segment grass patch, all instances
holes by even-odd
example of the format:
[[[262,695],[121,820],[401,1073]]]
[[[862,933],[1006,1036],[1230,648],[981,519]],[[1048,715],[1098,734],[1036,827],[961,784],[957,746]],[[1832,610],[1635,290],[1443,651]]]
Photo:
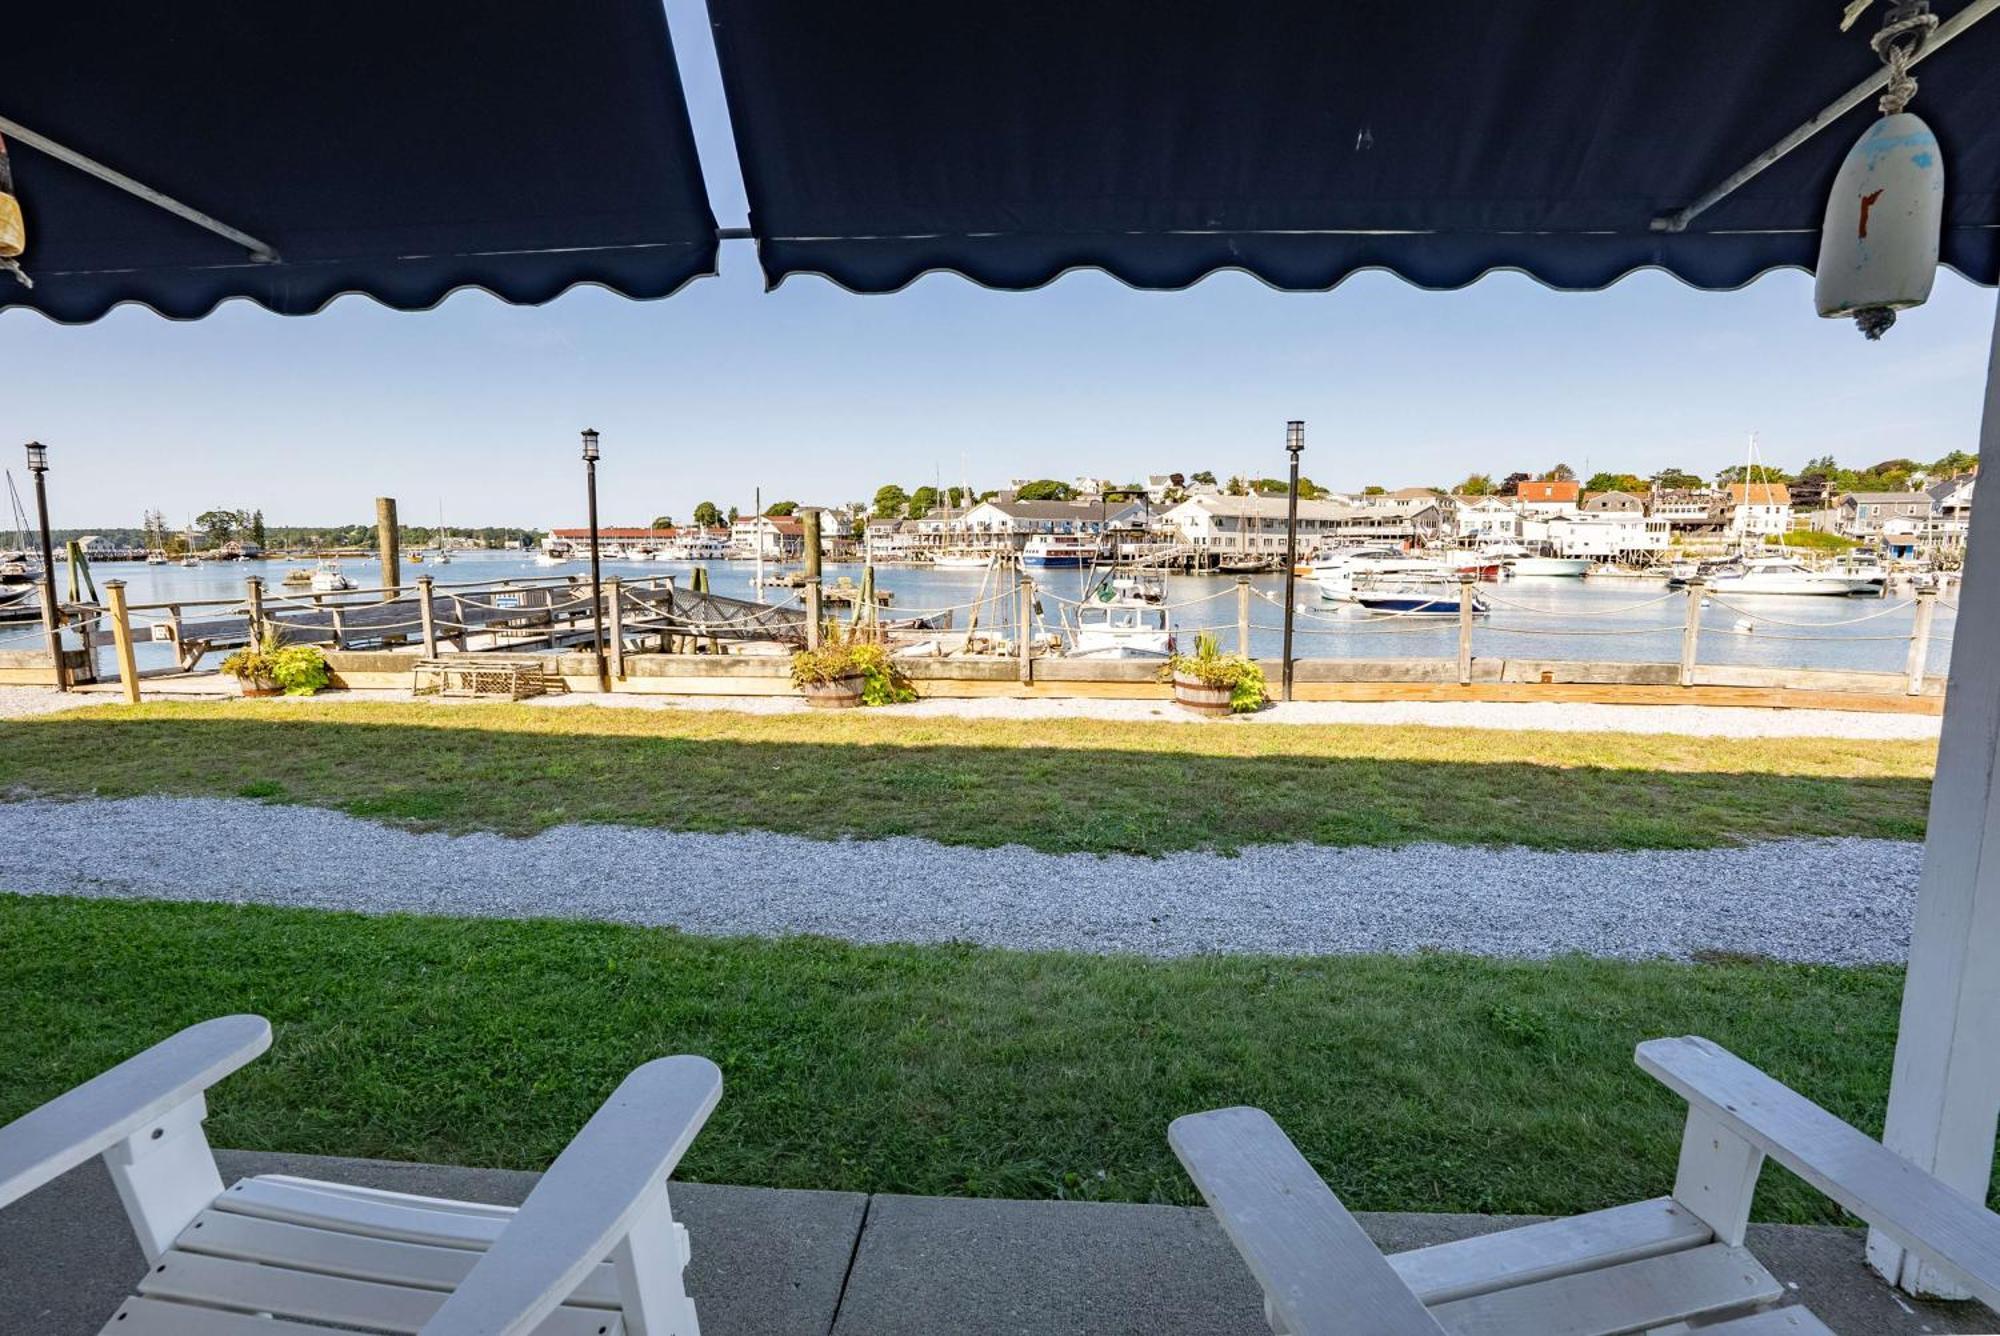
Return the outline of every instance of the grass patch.
[[[1164,1142],[1170,1118],[1237,1102],[1268,1108],[1354,1209],[1570,1213],[1661,1194],[1671,1186],[1684,1107],[1631,1064],[1632,1047],[1647,1036],[1704,1033],[1872,1133],[1881,1126],[1902,971],[1738,963],[1494,962],[1454,956],[1293,959],[1230,957],[1171,962],[947,947],[850,947],[813,939],[725,940],[610,925],[351,916],[311,911],[0,896],[0,996],[7,1000],[8,1071],[0,1090],[0,1123],[198,1018],[251,1010],[274,1020],[275,1047],[211,1096],[211,1136],[219,1146],[541,1168],[631,1067],[663,1053],[703,1052],[724,1068],[725,1098],[682,1169],[688,1179],[779,1186],[1010,1197],[1192,1202],[1195,1197]],[[1781,1170],[1763,1175],[1761,1219],[1833,1220],[1836,1210]]]
[[[1746,839],[1848,835],[1921,839],[1936,744],[1822,739],[1749,739],[1376,727],[1206,727],[1090,721],[921,720],[873,715],[760,716],[736,713],[350,703],[244,703],[117,706],[0,724],[0,790],[65,795],[239,795],[332,807],[363,817],[447,830],[531,834],[565,822],[614,822],[695,831],[772,830],[822,838],[910,835],[981,847],[1018,842],[1041,850],[1152,853],[1297,841],[1331,845],[1391,845],[1429,840],[1570,850],[1712,847]]]

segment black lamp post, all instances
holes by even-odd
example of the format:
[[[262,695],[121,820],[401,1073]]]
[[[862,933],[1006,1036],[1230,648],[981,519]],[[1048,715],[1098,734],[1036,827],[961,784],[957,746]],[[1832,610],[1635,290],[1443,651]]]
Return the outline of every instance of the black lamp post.
[[[34,479],[37,504],[43,574],[42,594],[42,614],[58,690],[69,691],[70,682],[63,662],[60,631],[61,619],[56,597],[55,576],[45,478],[48,469],[47,448],[43,443],[30,441],[26,446],[27,467]]]
[[[596,484],[596,467],[599,456],[599,433],[593,429],[584,429],[581,434],[582,444],[582,457],[586,464],[591,583],[593,609],[595,666],[601,689],[608,689],[604,645],[604,630],[599,547],[599,526]]]
[[[1298,563],[1297,538],[1300,456],[1304,447],[1304,424],[1302,420],[1289,420],[1287,424],[1286,448],[1290,459],[1287,534],[1285,565],[1285,596],[1282,677],[1282,700],[1291,702],[1293,687],[1293,636],[1295,605],[1296,568]]]

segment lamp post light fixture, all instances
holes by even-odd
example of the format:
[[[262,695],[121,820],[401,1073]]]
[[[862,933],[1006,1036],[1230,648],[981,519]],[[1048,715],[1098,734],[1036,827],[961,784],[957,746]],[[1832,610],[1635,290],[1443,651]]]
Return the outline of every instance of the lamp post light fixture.
[[[1287,422],[1286,447],[1290,460],[1286,551],[1285,560],[1285,596],[1281,700],[1291,702],[1293,692],[1293,649],[1296,573],[1299,557],[1297,549],[1297,532],[1300,466],[1300,457],[1304,447],[1304,424],[1302,420],[1291,420]]]
[[[593,612],[595,669],[601,690],[609,690],[604,643],[604,625],[599,548],[599,525],[596,482],[596,467],[600,456],[598,431],[585,428],[581,434],[583,459],[586,465],[591,584]]]
[[[48,468],[48,451],[44,444],[32,440],[25,446],[27,467],[33,477],[36,495],[43,574],[41,596],[43,621],[57,687],[66,693],[71,685],[63,660],[60,629],[61,617],[56,598],[55,576],[45,478]]]

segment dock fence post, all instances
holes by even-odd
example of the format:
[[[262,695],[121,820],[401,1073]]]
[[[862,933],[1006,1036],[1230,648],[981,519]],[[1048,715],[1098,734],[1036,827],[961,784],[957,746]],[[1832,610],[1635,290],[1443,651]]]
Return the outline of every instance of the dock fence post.
[[[1679,670],[1679,684],[1683,687],[1693,687],[1697,655],[1701,616],[1701,605],[1706,582],[1697,576],[1686,583],[1687,602]]]
[[[609,670],[613,678],[622,680],[625,676],[624,661],[624,634],[622,588],[623,582],[621,577],[614,575],[604,580],[608,610]]]
[[[1019,578],[1019,681],[1024,684],[1031,684],[1033,679],[1032,660],[1032,623],[1034,596],[1034,578],[1024,573]]]
[[[113,579],[106,582],[105,590],[121,684],[127,703],[140,704],[140,690],[126,594],[126,584],[123,580]]]
[[[434,603],[434,577],[427,574],[417,578],[418,597],[424,656],[428,658],[436,658],[438,651]]]
[[[263,581],[261,577],[253,575],[246,578],[246,600],[250,638],[253,645],[260,645],[263,639],[265,619]]]
[[[1236,578],[1237,653],[1246,659],[1251,656],[1250,622],[1252,577],[1241,575]]]
[[[1462,572],[1459,577],[1458,679],[1461,686],[1469,686],[1472,681],[1472,658],[1473,602],[1475,594],[1475,578],[1473,574]]]
[[[1923,689],[1937,591],[1934,586],[1920,586],[1915,593],[1916,604],[1910,646],[1906,663],[1907,693],[1912,696],[1920,695]]]

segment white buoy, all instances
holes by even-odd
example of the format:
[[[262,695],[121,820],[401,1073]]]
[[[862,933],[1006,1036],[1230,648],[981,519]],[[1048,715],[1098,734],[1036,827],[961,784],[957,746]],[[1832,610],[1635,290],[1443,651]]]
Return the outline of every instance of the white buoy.
[[[1824,218],[1816,274],[1816,305],[1821,317],[1852,316],[1868,339],[1878,339],[1893,324],[1897,311],[1923,304],[1931,293],[1938,262],[1943,211],[1944,168],[1936,137],[1920,116],[1904,111],[1882,116],[1867,129],[1847,155],[1833,185]]]
[[[1739,618],[1734,624],[1735,631],[1746,634],[1750,633],[1754,631],[1754,624],[1750,619],[1744,618]]]

